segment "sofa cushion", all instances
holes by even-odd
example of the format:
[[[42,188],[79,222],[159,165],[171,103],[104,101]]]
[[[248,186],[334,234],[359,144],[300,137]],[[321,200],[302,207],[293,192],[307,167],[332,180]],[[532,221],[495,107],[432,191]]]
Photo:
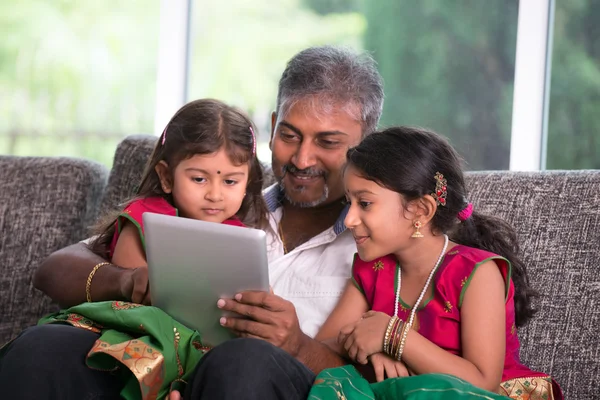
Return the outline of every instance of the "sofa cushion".
[[[539,311],[530,323],[519,331],[522,361],[533,369],[551,374],[559,383],[565,392],[565,398],[580,399],[597,398],[600,388],[600,298],[600,271],[597,266],[600,255],[600,171],[547,171],[529,173],[507,172],[481,172],[468,174],[468,184],[475,209],[501,217],[513,225],[517,231],[521,245],[521,253],[527,267],[531,285],[541,293],[535,304]]]
[[[108,184],[99,210],[103,214],[122,208],[122,203],[130,198],[134,195],[141,180],[142,174],[157,141],[157,137],[148,135],[134,135],[126,138],[118,145],[115,154],[112,168],[109,175]]]
[[[85,238],[89,227],[95,217],[108,172],[103,166],[89,161],[65,158],[24,157],[0,156],[0,180],[2,187],[0,194],[0,286],[0,346],[26,327],[36,323],[42,315],[55,309],[48,298],[32,287],[32,276],[39,263],[52,252]]]

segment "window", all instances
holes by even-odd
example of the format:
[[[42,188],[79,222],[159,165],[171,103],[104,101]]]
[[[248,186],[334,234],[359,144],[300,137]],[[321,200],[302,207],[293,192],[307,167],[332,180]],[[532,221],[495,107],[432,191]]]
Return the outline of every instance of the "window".
[[[210,8],[203,2],[196,2],[192,22],[193,35],[190,98],[216,97],[249,111],[259,128],[262,142],[259,153],[262,159],[270,160],[267,145],[270,127],[270,114],[275,106],[278,80],[288,59],[307,46],[322,44],[346,44],[361,50],[371,51],[378,63],[385,82],[386,97],[382,125],[418,125],[431,128],[448,137],[466,159],[470,169],[508,169],[518,1],[473,2],[466,8],[462,2],[397,0],[362,1],[356,0],[302,0],[279,2],[233,0],[229,2],[212,2]]]
[[[309,46],[329,44],[347,45],[359,49],[365,29],[365,18],[357,12],[346,12],[322,15],[310,7],[310,3],[320,2],[254,0],[256,1],[232,0],[226,2],[212,1],[210,6],[203,2],[196,1],[193,8],[192,23],[192,34],[189,99],[213,97],[246,110],[257,125],[259,138],[258,155],[263,161],[270,162],[270,152],[267,144],[270,136],[271,114],[275,108],[278,81],[288,60],[296,53]]]
[[[556,0],[551,78],[546,164],[548,169],[600,169],[600,28],[598,24],[600,20],[600,1],[576,1]]]
[[[0,2],[0,28],[2,39],[0,43],[0,141],[0,154],[63,156],[77,156],[95,160],[110,166],[116,145],[125,136],[137,133],[151,133],[153,128],[155,101],[159,10],[160,2],[156,0],[130,0],[122,2],[24,0],[17,2]]]

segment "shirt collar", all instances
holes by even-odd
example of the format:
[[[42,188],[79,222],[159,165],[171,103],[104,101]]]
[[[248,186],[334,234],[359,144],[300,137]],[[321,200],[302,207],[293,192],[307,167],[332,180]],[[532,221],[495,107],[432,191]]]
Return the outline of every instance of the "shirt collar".
[[[279,208],[281,204],[284,197],[284,193],[279,183],[276,183],[271,186],[265,189],[263,193],[264,197],[267,207],[268,211],[272,213]],[[349,207],[350,206],[346,205],[340,214],[333,226],[334,234],[339,235],[347,229],[344,223],[344,220],[348,212]]]

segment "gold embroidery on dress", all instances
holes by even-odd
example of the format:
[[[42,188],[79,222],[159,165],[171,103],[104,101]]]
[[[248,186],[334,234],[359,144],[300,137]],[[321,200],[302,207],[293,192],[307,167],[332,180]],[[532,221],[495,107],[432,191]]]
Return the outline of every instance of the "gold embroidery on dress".
[[[455,255],[459,253],[459,250],[453,250],[449,252],[448,251],[447,255]]]
[[[144,305],[129,302],[121,301],[113,301],[111,305],[112,309],[115,310],[126,310],[139,307],[141,307]]]
[[[529,377],[512,379],[501,383],[499,388],[495,393],[517,400],[550,400],[554,399],[551,377]]]
[[[182,377],[184,372],[183,367],[181,363],[180,358],[178,353],[178,349],[180,340],[180,333],[178,332],[176,327],[173,328],[174,332],[174,338],[175,350],[176,360],[178,368],[178,378]]]
[[[376,262],[375,262],[373,266],[373,270],[375,271],[379,271],[384,269],[384,265],[382,261],[380,260]]]
[[[511,335],[515,335],[516,331],[516,326],[514,322],[511,327],[511,332],[510,330]]]
[[[461,287],[464,287],[466,284],[468,280],[468,277],[464,277],[461,281]]]
[[[312,386],[321,385],[325,385],[330,387],[334,392],[336,396],[337,400],[347,400],[347,397],[344,395],[342,383],[340,382],[338,378],[330,377],[326,377],[315,380]]]
[[[87,330],[93,332],[97,333],[101,333],[102,326],[83,316],[78,314],[73,313],[68,315],[66,321],[73,326],[79,328]]]
[[[165,375],[164,356],[156,349],[140,340],[135,339],[112,345],[107,342],[98,339],[88,354],[88,358],[99,353],[105,354],[110,356],[127,367],[135,376],[139,383],[142,396],[142,399],[155,399],[158,395],[160,389]]]
[[[213,348],[210,346],[203,346],[199,341],[195,340],[193,342],[192,340],[192,345],[196,350],[200,351],[204,354],[205,354],[210,350]]]
[[[451,312],[453,308],[452,304],[448,301],[445,302],[444,310],[446,313],[450,313]]]

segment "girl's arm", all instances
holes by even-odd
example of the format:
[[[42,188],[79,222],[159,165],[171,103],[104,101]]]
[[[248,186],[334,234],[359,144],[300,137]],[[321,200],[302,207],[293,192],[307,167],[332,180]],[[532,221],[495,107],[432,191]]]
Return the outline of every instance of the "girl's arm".
[[[454,355],[439,347],[413,330],[409,331],[402,358],[409,368],[418,374],[435,373],[443,373],[453,375],[463,379],[479,387],[492,391],[496,389],[501,381],[504,364],[506,340],[505,323],[505,282],[496,263],[492,261],[488,261],[480,266],[474,273],[470,283],[465,293],[460,313],[461,317],[461,333],[462,357]]]
[[[127,221],[121,231],[118,238],[112,257],[111,262],[124,268],[132,268],[147,267],[147,263],[145,254],[139,232],[137,228],[131,222]]]
[[[363,314],[369,310],[369,307],[365,297],[350,279],[338,303],[315,337],[315,340],[321,341],[341,356],[345,358],[347,354],[342,345],[337,342],[338,335],[342,327],[360,320]]]

